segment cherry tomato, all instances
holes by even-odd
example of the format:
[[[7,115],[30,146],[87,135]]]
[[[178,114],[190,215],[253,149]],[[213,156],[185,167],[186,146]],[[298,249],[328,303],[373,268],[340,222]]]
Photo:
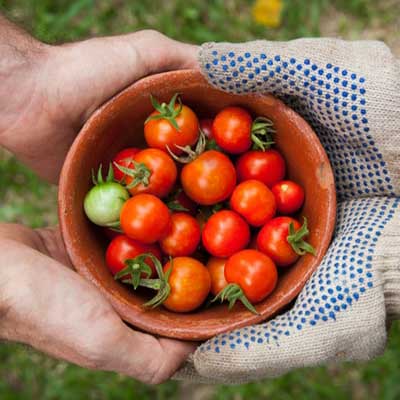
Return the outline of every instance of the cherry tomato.
[[[213,122],[212,129],[213,137],[220,148],[231,154],[239,154],[245,152],[250,148],[252,143],[251,136],[252,119],[250,114],[242,108],[238,107],[226,107],[217,114]]]
[[[275,265],[271,258],[256,250],[246,249],[235,254],[226,261],[225,268],[225,277],[227,282],[236,284],[240,286],[248,300],[252,303],[258,303],[267,297],[274,289],[276,285],[278,277],[277,270]]]
[[[171,151],[177,155],[182,154],[182,151],[174,145],[185,146],[191,146],[196,143],[199,135],[199,122],[195,113],[187,106],[183,104],[180,113],[175,117],[172,115],[180,108],[173,100],[174,106],[165,104],[163,112],[162,106],[152,113],[146,121],[144,128],[144,133],[145,139],[149,147],[166,151],[168,146]],[[165,116],[164,118],[159,118],[160,115]],[[173,122],[175,120],[176,127]]]
[[[290,214],[294,213],[299,210],[302,206],[304,201],[304,191],[302,187],[296,183],[290,180],[286,180],[277,183],[272,187],[272,191],[274,195],[276,200],[277,208],[278,212],[282,214]]]
[[[240,215],[233,211],[227,210],[223,210],[214,214],[209,218],[204,227],[202,233],[202,241],[205,248],[211,255],[222,258],[229,257],[246,246],[249,242],[250,238],[250,232],[248,224],[245,221]]]
[[[260,181],[254,180],[249,180],[241,183],[236,187],[232,194],[230,201],[230,205],[232,209],[244,217],[248,223],[254,226],[259,226],[263,225],[275,215],[276,209],[276,204],[274,195],[268,187]]]
[[[225,288],[228,283],[225,278],[224,271],[225,266],[227,259],[223,258],[211,257],[207,263],[207,267],[209,271],[211,279],[211,287],[210,292],[215,296]]]
[[[154,244],[148,245],[139,242],[124,235],[119,235],[112,240],[108,246],[106,253],[106,263],[113,275],[114,275],[126,267],[125,261],[128,259],[133,259],[137,256],[144,253],[151,253],[161,261],[161,252],[158,246]],[[145,261],[148,266],[152,269],[152,277],[156,276],[156,270],[153,262],[149,257]],[[142,273],[142,278],[146,275]]]
[[[260,231],[257,238],[257,246],[259,250],[269,256],[277,265],[282,267],[290,265],[297,261],[299,256],[293,249],[287,238],[289,234],[289,224],[293,223],[295,231],[300,230],[301,225],[298,221],[290,217],[282,216],[270,220]]]
[[[135,155],[133,160],[137,163],[132,170],[132,176],[126,176],[125,181],[129,191],[133,195],[140,193],[147,193],[152,194],[158,197],[165,197],[170,192],[176,181],[177,175],[177,169],[174,161],[168,154],[158,149],[149,148],[139,152]]]
[[[200,128],[207,138],[208,139],[212,139],[213,135],[212,134],[212,129],[213,119],[201,119],[200,122]]]
[[[170,195],[166,201],[168,208],[173,211],[181,211],[186,212],[193,216],[196,216],[198,207],[196,203],[188,197],[182,188],[178,188],[178,189]]]
[[[122,181],[122,179],[126,176],[124,172],[123,172],[118,168],[116,164],[119,166],[130,168],[134,168],[134,166],[132,162],[133,158],[140,150],[139,148],[131,147],[133,148],[128,148],[124,149],[118,153],[116,155],[113,159],[112,164],[113,169],[114,173],[114,179],[118,181]]]
[[[285,162],[281,154],[276,150],[271,149],[264,151],[250,151],[242,155],[238,160],[236,166],[238,181],[241,182],[246,180],[255,179],[261,181],[270,188],[276,183],[284,178],[285,172]]]
[[[165,274],[172,266],[172,270],[168,280],[171,289],[168,298],[164,301],[163,305],[168,309],[175,312],[186,312],[191,311],[199,307],[205,300],[210,290],[211,282],[209,271],[202,263],[193,258],[187,257],[177,257],[163,267]]]
[[[199,244],[201,236],[200,226],[199,225],[195,218],[186,213],[181,212],[172,214],[171,219],[171,226],[168,233],[160,242],[161,249],[166,254],[173,257],[182,256],[188,256],[195,252]]]
[[[234,166],[227,156],[215,150],[210,150],[204,152],[197,158],[184,166],[181,173],[181,180],[182,186],[186,194],[195,202],[202,205],[212,205],[227,199],[231,194],[234,189],[236,182],[236,174]]]
[[[165,204],[158,198],[149,194],[139,194],[126,201],[121,211],[120,218],[121,228],[127,236],[145,244],[153,243],[163,238],[169,231],[171,220],[169,210]]]

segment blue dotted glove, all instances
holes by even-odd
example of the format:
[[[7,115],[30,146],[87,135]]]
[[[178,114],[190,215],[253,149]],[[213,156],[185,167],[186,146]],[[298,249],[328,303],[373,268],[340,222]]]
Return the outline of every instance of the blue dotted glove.
[[[291,310],[269,322],[220,335],[202,344],[176,378],[208,382],[241,383],[270,376],[277,376],[295,368],[321,364],[333,360],[367,360],[381,354],[386,344],[386,321],[400,316],[400,130],[397,118],[400,112],[400,65],[384,44],[377,42],[349,42],[327,39],[304,39],[284,43],[259,41],[242,44],[204,44],[198,57],[204,74],[212,84],[223,90],[235,93],[268,92],[280,98],[304,117],[313,126],[326,150],[334,170],[338,196],[337,224],[334,239],[322,263],[302,291]]]

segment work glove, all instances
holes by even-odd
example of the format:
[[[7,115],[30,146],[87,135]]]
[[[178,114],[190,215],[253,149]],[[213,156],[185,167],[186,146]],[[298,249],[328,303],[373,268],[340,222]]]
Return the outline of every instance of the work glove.
[[[269,93],[279,98],[303,116],[315,130],[327,153],[334,171],[338,201],[336,227],[333,240],[321,264],[304,287],[290,310],[267,322],[221,334],[202,344],[174,378],[193,381],[216,383],[243,383],[267,377],[275,377],[297,368],[324,364],[331,361],[368,360],[382,354],[385,348],[389,323],[400,315],[400,101],[400,64],[383,43],[372,41],[359,41],[349,42],[333,39],[301,39],[288,42],[257,41],[243,44],[209,43],[203,45],[199,54],[199,62],[204,75],[213,86],[232,93]]]

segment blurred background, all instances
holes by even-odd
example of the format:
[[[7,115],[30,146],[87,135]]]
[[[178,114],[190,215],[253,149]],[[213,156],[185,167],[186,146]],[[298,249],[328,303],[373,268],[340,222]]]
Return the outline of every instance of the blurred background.
[[[335,36],[350,39],[383,39],[400,58],[400,0],[150,0],[0,0],[0,11],[42,40],[51,43],[70,41],[91,36],[121,33],[147,28],[156,29],[178,40],[200,43],[207,41],[244,41],[262,38],[285,40],[307,36]],[[212,400],[272,399],[277,400],[294,399],[355,399],[400,399],[400,325],[396,323],[392,328],[388,347],[384,356],[369,363],[336,365],[295,371],[278,379],[233,387],[204,385],[193,385],[171,382],[151,387],[113,373],[94,372],[52,359],[20,345],[0,344],[0,400],[38,399],[43,400],[100,400],[104,399],[121,400],[173,399]],[[56,206],[57,189],[43,182],[8,153],[0,148],[0,221],[18,222],[37,227],[57,223]]]

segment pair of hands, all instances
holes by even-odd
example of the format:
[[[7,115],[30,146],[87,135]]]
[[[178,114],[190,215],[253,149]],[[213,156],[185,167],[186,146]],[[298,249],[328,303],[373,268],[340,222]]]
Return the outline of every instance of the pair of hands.
[[[46,180],[56,184],[66,154],[81,126],[96,108],[125,87],[144,76],[162,71],[197,67],[197,47],[174,41],[154,31],[144,31],[122,36],[98,38],[76,43],[53,47],[35,41],[0,16],[0,75],[2,83],[0,87],[0,143]],[[25,343],[51,355],[88,368],[116,371],[148,383],[158,383],[168,379],[195,348],[195,344],[155,337],[135,331],[126,326],[97,289],[73,271],[57,228],[33,230],[19,225],[1,224],[0,232],[0,338]]]

